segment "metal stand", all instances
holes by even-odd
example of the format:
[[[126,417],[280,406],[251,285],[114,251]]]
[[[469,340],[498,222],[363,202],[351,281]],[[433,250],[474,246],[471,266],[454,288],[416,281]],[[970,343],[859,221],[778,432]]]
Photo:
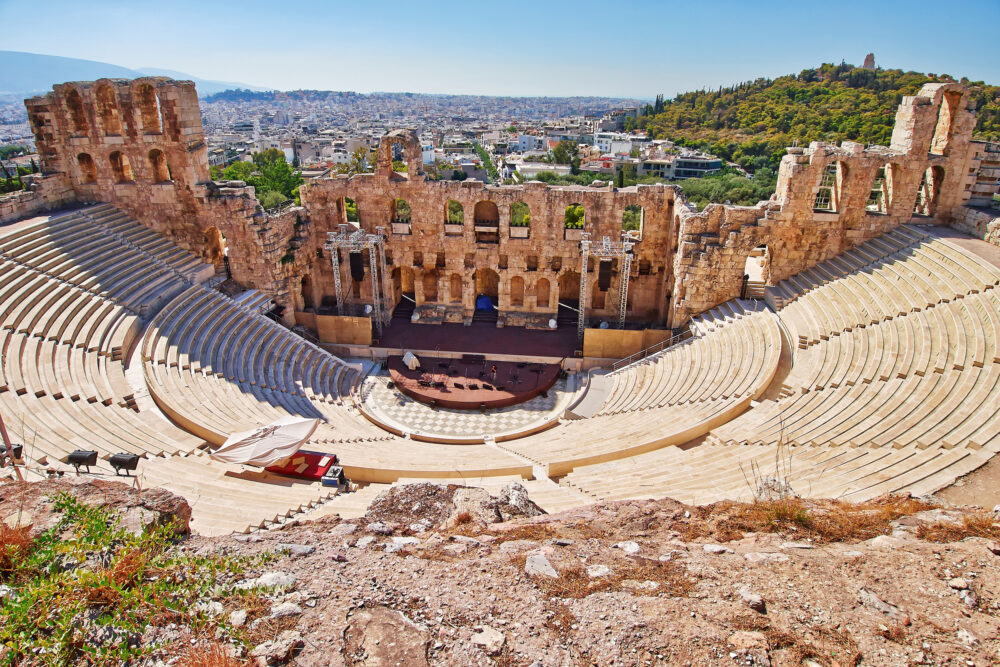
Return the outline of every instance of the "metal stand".
[[[370,234],[360,230],[350,231],[349,225],[341,224],[337,233],[330,232],[325,246],[330,253],[335,285],[335,296],[337,312],[341,313],[343,300],[339,258],[338,253],[341,247],[349,252],[362,252],[367,249],[369,253],[372,294],[373,317],[378,335],[382,335],[383,325],[388,325],[391,320],[386,305],[388,301],[389,279],[386,267],[384,240],[384,227],[376,227],[376,234]]]
[[[578,322],[578,341],[583,341],[586,324],[586,308],[585,301],[587,293],[587,274],[590,245],[589,233],[584,232],[580,241],[581,263],[580,276]]]
[[[627,301],[630,279],[631,265],[633,257],[633,248],[639,241],[639,232],[634,230],[622,232],[621,243],[612,243],[608,237],[604,236],[599,244],[592,244],[587,233],[584,233],[583,238],[580,242],[581,259],[580,302],[578,325],[578,339],[582,341],[586,324],[585,305],[587,282],[587,265],[591,253],[600,260],[621,259],[618,313],[618,329],[624,329],[627,310]]]

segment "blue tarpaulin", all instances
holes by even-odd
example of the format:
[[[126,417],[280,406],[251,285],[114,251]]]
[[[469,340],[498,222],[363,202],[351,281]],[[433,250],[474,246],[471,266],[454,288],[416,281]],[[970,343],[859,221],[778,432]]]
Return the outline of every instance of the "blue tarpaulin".
[[[495,307],[490,297],[483,295],[479,295],[476,300],[476,310],[491,311],[495,310]]]

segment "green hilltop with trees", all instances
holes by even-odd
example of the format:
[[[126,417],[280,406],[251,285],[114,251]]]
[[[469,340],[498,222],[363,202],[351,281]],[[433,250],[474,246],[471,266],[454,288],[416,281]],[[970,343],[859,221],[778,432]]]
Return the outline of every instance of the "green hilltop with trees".
[[[764,166],[775,171],[786,147],[797,141],[801,146],[813,141],[838,142],[848,140],[869,144],[887,145],[890,141],[897,108],[904,96],[915,95],[925,83],[957,81],[971,88],[972,101],[977,111],[976,138],[1000,140],[1000,87],[943,74],[924,74],[893,69],[865,69],[842,63],[840,65],[826,64],[772,80],[763,78],[729,87],[683,93],[668,101],[658,96],[654,104],[646,106],[637,119],[629,119],[626,129],[644,129],[653,139],[670,139],[678,144],[710,152],[753,172]]]
[[[210,168],[212,180],[239,180],[255,187],[255,194],[260,204],[266,209],[274,209],[291,200],[299,204],[299,187],[304,181],[300,172],[287,162],[284,154],[281,150],[272,148],[252,155],[252,162],[236,161],[223,169],[214,166]]]
[[[644,130],[651,138],[671,140],[677,145],[708,152],[740,167],[724,166],[720,173],[678,182],[688,200],[700,208],[711,202],[752,205],[773,195],[779,163],[788,146],[816,141],[840,142],[848,140],[868,144],[889,145],[897,109],[904,96],[916,94],[925,83],[957,81],[969,87],[978,118],[974,138],[1000,141],[1000,87],[944,74],[907,72],[897,69],[866,69],[843,63],[824,65],[774,79],[761,78],[728,87],[682,93],[668,100],[661,95],[626,122],[625,130]],[[544,161],[572,165],[571,175],[542,172],[536,178],[551,184],[584,184],[609,177],[591,172],[578,172],[579,162],[572,147],[559,144]],[[637,178],[633,169],[625,168],[614,177],[618,187],[663,181],[653,177]]]

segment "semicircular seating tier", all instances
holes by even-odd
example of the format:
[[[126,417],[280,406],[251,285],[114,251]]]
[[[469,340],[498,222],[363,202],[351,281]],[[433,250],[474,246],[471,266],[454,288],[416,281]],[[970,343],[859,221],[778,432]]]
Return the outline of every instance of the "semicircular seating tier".
[[[1000,450],[1000,276],[1000,269],[968,249],[979,242],[959,243],[941,228],[904,226],[767,289],[767,300],[775,307],[791,343],[791,371],[781,381],[781,394],[712,429],[705,443],[685,451],[671,447],[607,465],[578,467],[562,481],[603,499],[662,494],[692,503],[753,496],[769,478],[786,480],[799,495],[834,496],[863,500],[887,492],[931,493],[982,465]],[[638,486],[624,487],[612,482],[623,479],[634,479]]]
[[[9,434],[24,446],[29,457],[43,465],[55,465],[75,449],[96,450],[103,460],[121,451],[146,457],[191,450],[204,444],[203,440],[171,425],[156,414],[137,412],[134,389],[127,380],[122,360],[142,326],[143,314],[160,306],[191,284],[215,273],[210,267],[107,206],[97,206],[60,215],[29,220],[0,230],[0,348],[3,354],[0,369],[0,405]]]
[[[702,336],[690,339],[615,372],[605,378],[612,383],[609,395],[601,409],[591,418],[566,422],[549,431],[501,444],[506,449],[545,467],[550,475],[562,475],[578,466],[603,463],[663,447],[682,444],[705,434],[712,428],[728,421],[743,412],[769,385],[777,369],[781,350],[781,337],[777,317],[768,308],[747,302],[731,302],[713,312],[716,328]]]
[[[177,424],[214,444],[221,444],[232,433],[250,430],[289,415],[321,419],[321,423],[305,447],[335,453],[349,478],[363,482],[392,482],[402,476],[448,478],[488,475],[531,475],[531,465],[485,444],[456,446],[418,441],[388,433],[364,418],[349,395],[360,378],[360,368],[340,360],[269,319],[247,309],[217,291],[194,285],[169,303],[153,318],[142,342],[144,370],[151,395],[162,410]]]

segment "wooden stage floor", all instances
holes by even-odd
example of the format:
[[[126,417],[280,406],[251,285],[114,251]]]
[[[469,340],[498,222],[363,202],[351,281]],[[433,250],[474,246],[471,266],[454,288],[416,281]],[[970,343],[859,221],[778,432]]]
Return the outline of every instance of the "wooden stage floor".
[[[469,326],[451,323],[439,324],[422,324],[395,319],[390,326],[386,327],[377,347],[420,350],[433,350],[464,353],[556,357],[573,357],[577,344],[576,327],[563,327],[549,331],[530,330],[520,327],[510,327],[498,328],[492,323],[474,323]]]
[[[486,358],[475,360],[467,358],[455,359],[419,356],[420,368],[411,371],[404,364],[401,356],[388,357],[389,376],[399,391],[421,402],[447,408],[472,410],[486,408],[500,408],[524,402],[551,388],[558,378],[559,365],[490,360]]]

